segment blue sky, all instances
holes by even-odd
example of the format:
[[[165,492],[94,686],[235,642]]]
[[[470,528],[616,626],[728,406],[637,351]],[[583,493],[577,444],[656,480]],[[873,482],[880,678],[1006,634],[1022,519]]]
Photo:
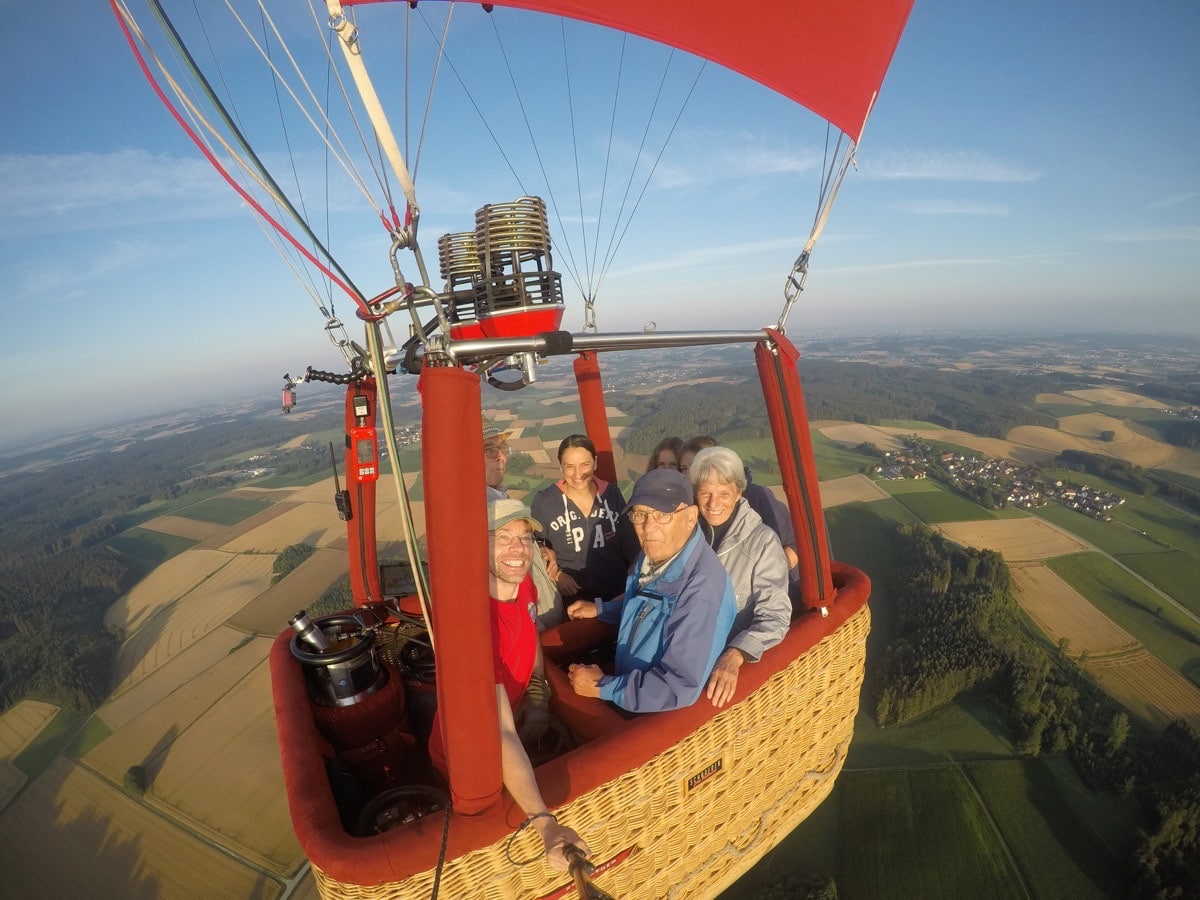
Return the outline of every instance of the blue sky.
[[[850,174],[814,258],[807,289],[788,322],[790,334],[922,328],[1200,333],[1200,7],[1195,0],[986,4],[918,0]],[[48,0],[27,11],[29,21],[0,33],[0,117],[0,434],[7,438],[227,396],[275,395],[283,372],[342,367],[312,303],[238,198],[213,172],[143,82],[107,5]],[[782,301],[783,282],[813,220],[825,131],[823,121],[763,88],[710,66],[704,69],[602,285],[597,307],[601,330],[635,330],[651,319],[660,329],[749,328],[775,323]],[[422,247],[436,278],[436,236],[472,227],[474,209],[527,191],[543,194],[533,153],[518,138],[531,118],[563,213],[551,222],[559,269],[571,253],[581,258],[580,218],[594,224],[605,157],[613,160],[606,197],[626,178],[641,135],[634,118],[618,123],[610,147],[606,93],[618,46],[615,37],[567,27],[577,109],[586,109],[572,138],[557,86],[563,31],[555,20],[496,10],[528,109],[474,87],[522,181],[513,178],[451,73],[442,71],[418,173]],[[334,252],[369,294],[390,285],[387,244],[369,209],[349,194],[334,193],[327,220]],[[461,47],[493,45],[492,25],[477,8],[459,4],[450,53],[466,77],[489,79]],[[255,144],[278,174],[321,169],[321,150],[294,131],[291,152],[276,135]],[[626,61],[627,84],[657,85],[665,53],[635,44]],[[676,59],[662,101],[672,117],[698,68],[694,60]],[[225,73],[232,81],[269,85],[237,56]],[[251,98],[242,114],[264,124],[279,116]],[[566,328],[582,325],[581,303],[569,287]],[[325,228],[324,197],[308,194],[310,216]],[[572,140],[580,155],[582,188],[558,179],[574,172]],[[431,22],[440,22],[441,4],[421,4]],[[352,319],[350,303],[335,297],[339,315]]]

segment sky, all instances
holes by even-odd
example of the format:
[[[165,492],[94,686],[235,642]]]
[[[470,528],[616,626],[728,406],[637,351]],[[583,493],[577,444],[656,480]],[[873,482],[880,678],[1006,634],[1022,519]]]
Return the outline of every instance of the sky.
[[[813,258],[806,289],[787,322],[793,339],[833,332],[906,330],[1107,331],[1200,335],[1200,5],[1193,0],[988,3],[917,0],[849,174]],[[273,403],[285,372],[344,369],[313,298],[264,234],[255,215],[218,176],[155,97],[139,71],[107,4],[46,0],[25,11],[25,24],[0,31],[0,338],[0,442],[256,392]],[[550,195],[556,268],[586,274],[591,256],[620,238],[596,295],[600,330],[758,328],[779,318],[785,280],[813,222],[828,131],[820,118],[745,78],[641,42],[629,43],[622,63],[618,35],[499,8],[490,20],[474,5],[458,4],[422,138],[430,55],[412,40],[408,129],[403,112],[403,28],[361,19],[369,67],[377,62],[393,123],[417,168],[421,247],[437,287],[437,235],[471,229],[476,208],[527,193]],[[372,295],[394,283],[386,236],[368,204],[332,176],[314,131],[281,124],[273,87],[232,25],[218,24],[196,44],[234,47],[213,82],[229,86],[254,148],[281,182],[303,179],[306,216],[360,288]],[[361,342],[350,301],[316,288],[321,299]],[[441,28],[445,4],[426,2],[413,34]],[[568,276],[566,329],[582,327],[582,302]],[[300,47],[309,13],[295,0],[288,4],[303,21],[282,26]],[[357,161],[366,160],[350,129],[337,123]],[[500,32],[516,90],[494,49]],[[611,113],[616,72],[621,76],[620,117]],[[316,59],[315,91],[325,92],[324,68]],[[415,281],[411,257],[401,254],[402,274]],[[140,23],[152,25],[143,8],[130,2]],[[627,227],[613,211],[635,209]]]

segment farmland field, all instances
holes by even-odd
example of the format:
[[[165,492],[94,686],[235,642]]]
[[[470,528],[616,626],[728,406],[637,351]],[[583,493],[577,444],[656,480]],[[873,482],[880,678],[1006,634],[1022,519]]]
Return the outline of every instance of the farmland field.
[[[1149,653],[1143,651],[1130,654],[1117,654],[1111,657],[1095,657],[1086,661],[1084,668],[1096,678],[1103,688],[1123,706],[1156,728],[1163,728],[1175,719],[1183,719],[1194,729],[1200,729],[1200,690],[1182,675]]]
[[[211,900],[215,898],[276,898],[282,894],[282,884],[264,878],[263,874],[195,838],[193,834],[81,767],[59,757],[0,817],[0,871],[4,872],[4,895],[23,898],[88,898],[92,900],[149,900],[163,896],[176,900]]]
[[[1200,593],[1196,590],[1200,582],[1200,560],[1189,554],[1177,550],[1166,553],[1120,555],[1119,561],[1148,580],[1195,613],[1200,616]]]
[[[0,810],[4,809],[25,783],[27,776],[13,764],[15,759],[41,732],[60,710],[57,706],[39,701],[23,700],[0,716]]]
[[[1126,553],[1159,552],[1164,549],[1147,538],[1129,529],[1113,523],[1106,523],[1083,514],[1052,501],[1049,505],[1034,510],[1035,515],[1064,529],[1106,553],[1116,556]]]
[[[994,514],[968,499],[943,488],[936,483],[926,480],[909,482],[899,481],[880,482],[881,487],[914,513],[918,518],[931,525],[939,523],[995,519]]]
[[[173,535],[160,533],[136,527],[123,532],[106,541],[104,545],[132,559],[146,571],[151,570],[177,555],[195,546],[196,541]]]
[[[968,765],[966,771],[1014,855],[1034,897],[1049,900],[1066,897],[1076,900],[1123,897],[1126,893],[1118,887],[1124,880],[1121,860],[1087,826],[1087,820],[1075,814],[1063,796],[1064,785],[1042,762],[1010,760]]]
[[[1181,671],[1194,661],[1200,648],[1200,626],[1172,607],[1152,588],[1105,556],[1095,553],[1072,555],[1051,560],[1046,564],[1112,620],[1136,637],[1148,650],[1171,666]]]
[[[1010,566],[1017,601],[1054,644],[1065,639],[1070,655],[1077,657],[1085,652],[1092,656],[1132,650],[1140,646],[1134,637],[1111,620],[1045,565]]]
[[[1025,897],[1017,876],[996,837],[996,830],[986,810],[957,766],[842,774],[837,879],[839,896],[877,900],[921,898],[955,900],[969,896],[975,900],[1021,900]]]
[[[889,499],[889,495],[875,482],[863,474],[847,476],[828,481],[821,481],[819,487],[822,505],[826,509],[852,502],[870,502]]]
[[[940,525],[935,529],[960,546],[994,550],[1002,554],[1008,562],[1035,560],[1082,551],[1088,549],[1080,541],[1064,531],[1053,527],[1038,519],[1025,517],[968,522],[948,522]]]
[[[268,506],[270,502],[237,498],[226,496],[221,496],[178,509],[177,515],[223,525],[233,525],[261,512]]]

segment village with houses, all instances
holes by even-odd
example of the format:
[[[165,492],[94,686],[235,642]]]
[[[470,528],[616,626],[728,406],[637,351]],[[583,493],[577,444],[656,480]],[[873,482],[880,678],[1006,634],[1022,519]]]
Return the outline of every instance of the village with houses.
[[[892,480],[932,477],[988,508],[1013,507],[1031,509],[1042,507],[1053,501],[1102,521],[1112,521],[1111,510],[1125,503],[1125,498],[1115,493],[1057,479],[1048,482],[1038,466],[1020,465],[998,458],[963,454],[955,451],[940,451],[916,438],[904,438],[905,450],[883,452],[883,461],[874,471],[883,477]]]

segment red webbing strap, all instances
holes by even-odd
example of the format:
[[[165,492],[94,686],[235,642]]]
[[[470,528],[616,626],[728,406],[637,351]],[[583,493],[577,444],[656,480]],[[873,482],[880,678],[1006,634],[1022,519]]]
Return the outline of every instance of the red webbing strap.
[[[581,352],[574,363],[574,367],[585,430],[597,450],[596,474],[601,478],[614,484],[617,480],[611,437],[605,405],[603,387],[597,355],[591,352]]]
[[[345,434],[345,454],[343,470],[345,475],[346,489],[350,492],[352,514],[346,525],[347,529],[350,584],[354,605],[361,606],[382,601],[376,541],[376,503],[377,481],[357,482],[353,475],[357,468],[354,448],[350,439],[351,429],[360,424],[371,427],[376,427],[376,382],[369,377],[347,385],[344,414]],[[368,398],[369,415],[360,423],[354,412],[353,397],[364,395]]]
[[[761,342],[755,346],[755,354],[783,483],[796,536],[801,601],[809,608],[830,606],[835,595],[831,574],[830,555],[810,432],[797,365],[800,353],[783,334],[772,329],[766,329],[775,343]]]
[[[417,383],[422,399],[422,462],[432,615],[435,641],[438,712],[448,766],[454,811],[468,816],[479,813],[497,801],[503,788],[488,596],[488,545],[480,385],[478,376],[453,367],[425,367]]]

